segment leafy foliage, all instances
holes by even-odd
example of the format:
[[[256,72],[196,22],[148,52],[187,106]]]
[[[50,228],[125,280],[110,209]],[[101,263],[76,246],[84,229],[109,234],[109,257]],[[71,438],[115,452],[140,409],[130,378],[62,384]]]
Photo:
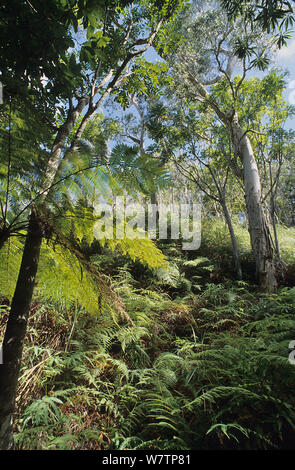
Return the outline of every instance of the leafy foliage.
[[[170,243],[164,250],[170,263],[178,253],[178,269],[183,270],[186,279],[190,281],[198,269],[200,289],[195,295],[187,288],[185,297],[179,286],[161,285],[156,274],[142,276],[136,265],[104,247],[100,257],[94,256],[101,268],[108,266],[113,278],[113,287],[124,303],[130,320],[118,323],[107,311],[102,315],[90,315],[76,303],[64,303],[65,292],[58,292],[60,299],[58,303],[47,297],[48,287],[40,288],[31,317],[28,336],[35,339],[25,345],[25,359],[20,378],[16,442],[20,449],[163,449],[266,449],[288,447],[294,436],[295,420],[295,406],[291,391],[294,383],[294,367],[288,361],[288,346],[295,333],[295,289],[283,288],[276,294],[260,294],[244,282],[207,282],[216,267],[203,258],[183,259],[177,244]]]
[[[97,450],[178,449],[288,449],[295,441],[294,365],[288,358],[295,337],[294,178],[294,133],[284,127],[295,111],[285,100],[286,76],[271,69],[261,78],[245,76],[251,69],[268,70],[274,44],[284,45],[293,21],[293,2],[259,1],[190,2],[175,0],[148,1],[110,0],[33,0],[26,2],[12,0],[0,6],[0,41],[5,98],[0,114],[0,339],[8,321],[21,313],[14,310],[18,275],[31,267],[23,256],[24,244],[34,233],[26,234],[32,209],[42,245],[31,310],[22,312],[21,322],[29,317],[22,362],[23,329],[19,335],[12,371],[20,370],[13,427],[17,450],[93,449]],[[199,250],[182,250],[182,239],[149,239],[143,227],[131,227],[123,220],[124,235],[118,235],[116,223],[121,221],[119,198],[126,205],[140,202],[146,222],[149,201],[156,205],[202,203],[202,242]],[[276,277],[271,294],[257,290],[255,271],[256,255],[247,229],[250,214],[242,181],[246,181],[240,142],[251,133],[251,164],[261,181],[261,215],[267,214],[263,228],[275,256],[273,266]],[[243,280],[236,281],[237,255],[242,268]],[[6,388],[0,382],[1,406],[6,405]],[[98,211],[99,203],[108,203],[110,215]],[[237,145],[237,122],[243,134]],[[23,287],[17,296],[25,299],[27,293]],[[118,116],[129,106],[131,113]],[[170,219],[167,234],[173,233]],[[109,108],[102,105],[110,97]]]

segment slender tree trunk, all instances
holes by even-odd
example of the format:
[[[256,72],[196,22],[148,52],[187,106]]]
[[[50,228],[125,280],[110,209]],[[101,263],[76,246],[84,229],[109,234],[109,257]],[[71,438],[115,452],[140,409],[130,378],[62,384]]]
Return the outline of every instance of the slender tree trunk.
[[[157,196],[156,193],[151,193],[150,198],[150,203],[153,205],[157,206],[158,204]]]
[[[28,315],[33,292],[35,277],[37,271],[42,238],[41,226],[34,212],[32,211],[18,279],[12,302],[4,339],[3,350],[4,365],[0,365],[0,449],[9,449],[12,445],[12,439],[11,420],[14,408],[17,383],[21,360],[23,343],[26,330]],[[142,55],[152,44],[167,15],[163,16],[158,22],[154,30],[147,40],[146,45],[132,53],[128,53],[126,57],[119,66],[113,78],[113,70],[110,71],[100,83],[96,85],[96,77],[92,83],[91,93],[86,97],[78,98],[78,104],[74,107],[71,98],[67,119],[59,129],[55,138],[45,173],[42,195],[38,199],[39,204],[44,202],[58,173],[61,158],[65,144],[78,118],[88,104],[88,109],[81,122],[70,147],[70,151],[76,150],[76,145],[81,137],[86,125],[90,118],[98,109],[119,82],[123,73],[131,60],[137,56]],[[102,95],[95,104],[91,100],[101,91]],[[108,80],[112,81],[107,85]],[[102,91],[106,84],[106,89]]]
[[[28,230],[23,253],[22,260],[17,283],[12,301],[3,343],[3,363],[0,367],[0,449],[8,449],[13,447],[12,422],[12,417],[14,409],[18,378],[21,362],[23,343],[26,331],[29,311],[33,293],[36,273],[38,268],[40,250],[42,241],[42,234],[41,225],[33,208],[30,218]],[[45,200],[59,168],[60,158],[66,139],[71,131],[79,115],[87,103],[84,99],[81,99],[76,107],[69,111],[68,117],[63,126],[61,126],[55,139],[47,166],[43,187],[44,189],[42,195],[39,199],[39,203]]]
[[[278,256],[278,260],[281,260],[281,257],[280,248],[277,230],[277,226],[275,218],[276,217],[275,212],[275,204],[273,198],[273,196],[271,196],[271,206],[270,208],[271,222],[273,229],[275,243],[277,258]]]
[[[275,217],[276,219],[275,200],[275,191],[273,185],[273,180],[271,162],[269,164],[270,186],[271,184],[270,197],[270,210],[271,222],[273,229],[275,244],[276,252],[278,260],[281,261],[280,247],[279,244],[277,229],[276,222]]]
[[[155,237],[158,238],[159,236],[159,202],[157,196],[157,192],[156,194],[155,192],[150,194],[150,203],[152,207],[152,214],[154,219],[155,217],[155,225],[156,223],[155,232]]]
[[[225,219],[227,224],[231,239],[233,254],[235,269],[236,275],[238,280],[242,280],[243,277],[242,272],[238,247],[237,242],[232,223],[230,215],[226,204],[225,201],[221,201],[223,202],[221,203]]]
[[[210,96],[205,86],[201,83],[191,74],[189,74],[191,81],[195,86],[200,95],[216,113],[221,120],[227,127],[231,136],[235,155],[241,159],[243,167],[243,175],[247,210],[252,251],[255,259],[257,280],[261,289],[267,291],[275,291],[277,287],[276,270],[276,262],[272,246],[272,241],[270,232],[263,209],[262,202],[262,195],[260,178],[257,165],[251,143],[247,135],[240,125],[236,111],[227,113],[223,112],[217,104],[209,98]],[[233,171],[238,171],[235,160],[232,162]]]
[[[261,184],[258,168],[250,141],[247,135],[239,124],[236,114],[230,123],[235,153],[241,158],[243,165],[243,173],[245,192],[247,211],[249,223],[249,229],[252,249],[256,265],[256,274],[257,280],[261,289],[270,292],[275,291],[277,287],[276,270],[276,262],[272,245],[271,233],[263,210]]]
[[[0,228],[0,250],[2,249],[5,243],[9,238],[9,234],[10,235],[8,231],[4,229],[5,230],[1,230]]]
[[[10,313],[5,333],[3,344],[3,363],[0,367],[0,449],[3,450],[13,448],[12,423],[12,418],[15,401],[24,340],[27,326],[28,316],[34,287],[37,270],[42,239],[42,230],[35,213],[33,209],[30,217],[28,231],[23,253],[22,261],[14,294],[11,305]]]

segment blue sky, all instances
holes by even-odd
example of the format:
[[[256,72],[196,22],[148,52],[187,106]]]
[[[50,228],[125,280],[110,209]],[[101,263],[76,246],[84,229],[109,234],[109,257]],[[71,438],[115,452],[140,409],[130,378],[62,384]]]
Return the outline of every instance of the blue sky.
[[[289,71],[290,75],[288,81],[288,87],[285,93],[286,98],[288,99],[291,104],[295,105],[295,33],[293,33],[292,38],[288,42],[288,46],[283,48],[277,53],[276,62],[278,66],[284,70]],[[295,130],[295,118],[289,121],[288,127]]]

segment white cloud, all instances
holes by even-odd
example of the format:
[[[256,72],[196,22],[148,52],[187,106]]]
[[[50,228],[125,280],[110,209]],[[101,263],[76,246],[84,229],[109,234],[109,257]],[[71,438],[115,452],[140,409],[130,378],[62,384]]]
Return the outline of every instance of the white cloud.
[[[295,58],[295,39],[293,39],[288,45],[287,47],[285,46],[280,49],[277,54],[278,59],[281,60],[285,61],[290,59],[291,58]]]

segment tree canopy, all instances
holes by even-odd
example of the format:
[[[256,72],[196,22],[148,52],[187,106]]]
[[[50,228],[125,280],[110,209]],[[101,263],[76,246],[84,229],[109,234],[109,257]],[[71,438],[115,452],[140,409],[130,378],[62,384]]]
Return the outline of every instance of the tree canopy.
[[[294,178],[295,133],[292,127],[295,109],[286,98],[289,75],[274,63],[274,57],[291,36],[294,1],[210,0],[9,0],[0,4],[0,78],[5,90],[0,115],[0,449],[88,449],[118,451],[145,449],[157,452],[196,449],[288,449],[295,439],[294,365],[295,305],[295,207]]]

